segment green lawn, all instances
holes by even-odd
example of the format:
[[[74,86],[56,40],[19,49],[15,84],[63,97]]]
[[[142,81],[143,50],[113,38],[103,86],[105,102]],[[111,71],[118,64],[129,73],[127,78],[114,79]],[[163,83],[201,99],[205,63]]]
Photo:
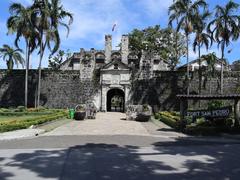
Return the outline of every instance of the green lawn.
[[[67,112],[66,110],[62,110],[48,109],[39,111],[25,110],[24,110],[20,112],[15,112],[18,110],[10,109],[12,110],[1,112],[0,115],[0,132],[13,131],[11,130],[24,129],[29,127],[32,125],[38,125],[43,124],[47,122],[62,118],[64,118],[67,116]]]

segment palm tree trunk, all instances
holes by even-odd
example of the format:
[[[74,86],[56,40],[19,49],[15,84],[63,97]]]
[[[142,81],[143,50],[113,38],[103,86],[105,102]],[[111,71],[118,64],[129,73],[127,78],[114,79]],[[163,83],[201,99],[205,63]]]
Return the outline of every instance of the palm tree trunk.
[[[202,78],[201,65],[201,48],[199,43],[198,47],[198,51],[199,65],[199,72],[198,70],[199,76],[199,96],[201,93],[201,88]]]
[[[211,84],[212,78],[210,76],[210,80],[209,83],[210,81],[209,88],[209,93],[212,94],[212,82]]]
[[[30,53],[28,40],[26,40],[26,61],[25,76],[25,105],[26,109],[28,105],[28,77],[29,63],[29,55]]]
[[[40,103],[41,88],[41,67],[43,56],[43,46],[42,41],[43,35],[41,35],[40,46],[40,58],[39,62],[38,77],[38,84],[37,99],[37,106],[39,109]]]
[[[13,59],[12,55],[10,55],[8,60],[7,61],[7,68],[8,70],[12,70],[13,68],[14,62],[13,64]]]
[[[201,61],[201,47],[199,43],[198,45],[198,56],[199,60],[198,58],[199,62],[198,60],[199,64],[199,68],[198,70],[199,76],[199,95],[201,95],[201,91],[202,81],[202,76]],[[201,103],[199,99],[199,107],[201,107]]]
[[[80,58],[79,61],[79,78],[81,82],[81,59],[83,58]]]
[[[224,67],[223,63],[224,59],[224,54],[225,46],[223,45],[221,49],[222,49],[221,64],[221,68],[220,83],[220,94],[223,94],[223,90],[224,84],[223,85],[224,81],[223,83],[224,73],[223,75],[224,71],[223,73],[224,69],[223,65]]]
[[[190,83],[189,68],[189,44],[188,43],[189,39],[189,35],[187,34],[186,33],[187,43],[187,95],[189,95],[189,90],[190,92],[189,87]]]
[[[40,104],[40,100],[41,90],[41,68],[42,60],[43,56],[41,52],[40,55],[41,53],[40,58],[38,73],[38,84],[37,99],[37,106],[39,109]]]
[[[176,61],[173,68],[172,69],[173,71],[176,66],[179,59],[178,54],[179,54],[178,49],[178,34],[176,29],[175,36],[175,47],[176,57]],[[176,24],[180,23],[179,22],[178,17],[176,20]],[[174,0],[173,1],[174,3]]]

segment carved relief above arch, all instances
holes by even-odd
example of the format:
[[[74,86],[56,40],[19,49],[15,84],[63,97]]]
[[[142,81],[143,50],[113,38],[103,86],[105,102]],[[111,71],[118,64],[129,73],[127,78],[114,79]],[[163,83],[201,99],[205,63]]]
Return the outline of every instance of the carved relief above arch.
[[[96,63],[105,63],[105,57],[104,53],[100,52],[99,52],[95,54],[95,57]]]
[[[119,52],[115,52],[111,54],[111,60],[117,60],[115,59],[120,60],[121,60],[121,53]]]

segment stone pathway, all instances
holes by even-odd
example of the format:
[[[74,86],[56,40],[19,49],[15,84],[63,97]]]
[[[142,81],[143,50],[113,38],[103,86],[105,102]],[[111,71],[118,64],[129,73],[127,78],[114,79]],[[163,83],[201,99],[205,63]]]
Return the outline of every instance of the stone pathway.
[[[105,113],[101,112],[97,113],[96,119],[92,119],[81,121],[76,121],[74,120],[50,132],[43,134],[43,136],[51,136],[72,135],[138,135],[147,136],[151,134],[147,131],[147,130],[142,124],[141,122],[131,121],[127,121],[126,119],[126,115],[122,113],[111,112]]]

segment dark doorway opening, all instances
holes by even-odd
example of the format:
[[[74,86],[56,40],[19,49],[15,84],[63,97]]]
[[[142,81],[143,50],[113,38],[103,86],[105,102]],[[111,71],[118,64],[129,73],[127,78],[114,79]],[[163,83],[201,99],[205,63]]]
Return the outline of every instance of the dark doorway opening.
[[[112,89],[108,91],[107,96],[107,111],[110,112],[124,112],[125,110],[125,106],[124,108],[125,102],[125,95],[123,91],[119,89]]]

